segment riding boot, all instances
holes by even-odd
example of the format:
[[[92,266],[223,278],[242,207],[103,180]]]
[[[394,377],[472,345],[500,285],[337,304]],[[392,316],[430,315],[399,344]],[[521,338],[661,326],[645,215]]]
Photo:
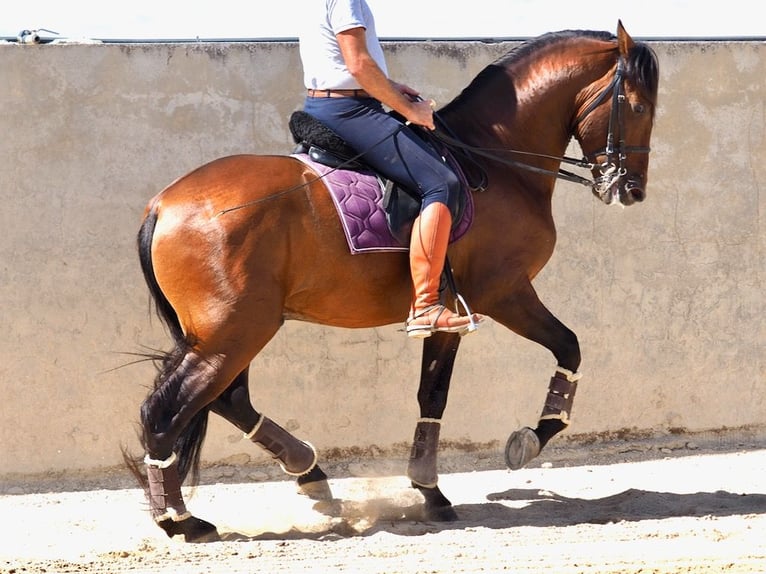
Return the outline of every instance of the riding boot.
[[[445,307],[440,300],[439,288],[451,231],[452,218],[448,207],[442,203],[432,203],[423,210],[414,222],[410,243],[410,266],[414,290],[413,301],[409,317],[406,322],[406,330],[409,337],[425,338],[438,331],[464,334],[475,328],[476,324],[483,320],[482,315],[462,316]]]

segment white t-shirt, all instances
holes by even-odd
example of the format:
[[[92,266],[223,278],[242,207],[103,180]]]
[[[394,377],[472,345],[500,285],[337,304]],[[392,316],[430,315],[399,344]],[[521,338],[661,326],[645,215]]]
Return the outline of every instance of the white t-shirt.
[[[387,74],[385,59],[375,28],[374,18],[366,0],[306,0],[299,47],[304,74],[304,83],[306,88],[325,90],[340,89],[360,89],[359,85],[349,72],[344,62],[336,37],[338,33],[358,27],[366,28],[367,49],[382,71]]]

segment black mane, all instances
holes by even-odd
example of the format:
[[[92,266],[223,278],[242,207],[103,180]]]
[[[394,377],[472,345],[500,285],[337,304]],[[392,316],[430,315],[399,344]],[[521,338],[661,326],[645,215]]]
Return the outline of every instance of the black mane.
[[[550,32],[529,40],[512,49],[505,55],[498,59],[493,65],[506,66],[512,64],[545,47],[559,42],[581,37],[604,41],[605,42],[616,41],[616,36],[610,32],[585,30],[564,30],[560,31]]]
[[[520,44],[484,68],[454,101],[459,100],[475,90],[480,90],[497,80],[498,75],[506,75],[508,67],[526,58],[547,46],[579,38],[593,39],[605,42],[616,42],[617,38],[612,32],[585,30],[563,30],[544,34]],[[644,91],[644,95],[653,103],[656,104],[659,76],[659,69],[656,56],[651,48],[642,42],[635,42],[635,46],[630,52],[626,61],[626,76]]]

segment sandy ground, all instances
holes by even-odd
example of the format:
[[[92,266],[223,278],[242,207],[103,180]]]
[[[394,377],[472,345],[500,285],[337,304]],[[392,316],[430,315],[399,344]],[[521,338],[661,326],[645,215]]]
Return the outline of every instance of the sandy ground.
[[[88,572],[165,573],[423,573],[513,572],[518,573],[766,573],[766,443],[697,445],[677,438],[675,444],[620,444],[607,448],[551,448],[528,468],[513,472],[502,468],[501,452],[441,455],[440,488],[454,503],[459,519],[451,524],[422,521],[419,496],[402,476],[405,460],[340,461],[324,467],[341,477],[329,481],[336,501],[320,505],[296,494],[293,482],[275,478],[264,469],[208,469],[204,484],[186,495],[191,512],[217,525],[224,541],[206,544],[189,544],[169,539],[149,520],[142,492],[113,476],[90,482],[74,478],[0,485],[0,515],[4,521],[0,542],[0,572],[11,574]]]

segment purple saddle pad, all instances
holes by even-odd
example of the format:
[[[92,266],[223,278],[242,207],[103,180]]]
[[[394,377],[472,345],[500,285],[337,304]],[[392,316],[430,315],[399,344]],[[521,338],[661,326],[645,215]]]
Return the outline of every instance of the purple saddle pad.
[[[406,252],[409,248],[399,243],[390,231],[383,206],[383,190],[379,180],[374,174],[348,170],[332,168],[314,161],[306,154],[291,154],[296,158],[312,168],[318,175],[329,190],[340,219],[351,253],[380,252],[395,251]],[[473,219],[473,203],[471,194],[467,192],[467,199],[462,218],[453,228],[450,241],[454,242],[463,236],[469,228]]]

